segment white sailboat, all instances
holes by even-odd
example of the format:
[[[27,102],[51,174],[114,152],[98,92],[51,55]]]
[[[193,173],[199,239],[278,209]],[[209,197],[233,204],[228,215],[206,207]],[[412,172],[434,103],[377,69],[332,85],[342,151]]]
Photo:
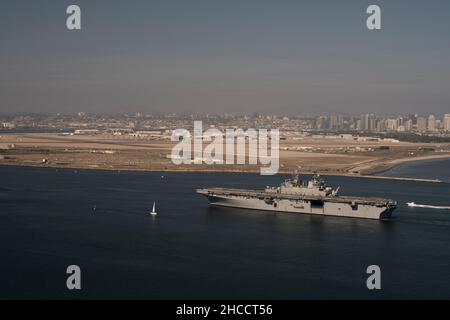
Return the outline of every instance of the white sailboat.
[[[155,210],[155,202],[154,200],[152,211],[149,213],[152,215],[157,215],[157,212]]]

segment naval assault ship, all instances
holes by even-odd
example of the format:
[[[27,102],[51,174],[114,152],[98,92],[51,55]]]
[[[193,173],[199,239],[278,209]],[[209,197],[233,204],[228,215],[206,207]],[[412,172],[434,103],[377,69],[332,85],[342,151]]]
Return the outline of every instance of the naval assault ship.
[[[389,199],[342,196],[338,196],[339,187],[336,189],[326,185],[325,181],[317,174],[314,174],[310,181],[304,182],[300,179],[299,175],[295,174],[292,179],[287,179],[278,187],[267,187],[263,190],[232,189],[222,188],[212,188],[198,189],[197,193],[204,195],[207,197],[211,205],[271,211],[347,217],[374,219],[386,219],[391,217],[392,212],[398,204],[394,201]]]

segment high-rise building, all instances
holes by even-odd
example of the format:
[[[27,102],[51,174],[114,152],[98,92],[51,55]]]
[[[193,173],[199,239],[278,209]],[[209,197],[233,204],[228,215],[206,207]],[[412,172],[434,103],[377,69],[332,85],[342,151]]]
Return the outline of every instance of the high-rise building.
[[[404,121],[404,125],[405,129],[406,132],[410,132],[412,129],[413,125],[413,121],[411,119],[407,119],[409,120]]]
[[[331,130],[335,130],[339,129],[339,125],[338,116],[336,115],[332,115],[330,116],[329,129]]]
[[[317,116],[316,123],[316,128],[319,130],[327,129],[326,128],[327,119],[325,117],[321,116],[319,116],[318,118]]]
[[[373,116],[369,118],[369,126],[368,130],[370,131],[374,131],[376,128],[376,120]]]
[[[387,129],[387,119],[381,119],[377,122],[376,127],[376,131],[379,132],[385,132]]]
[[[425,132],[427,129],[427,120],[423,117],[418,117],[417,120],[417,131],[421,132]]]
[[[436,119],[434,115],[432,114],[430,114],[428,118],[428,131],[436,131]]]
[[[361,121],[361,129],[365,131],[367,131],[369,127],[369,119],[370,115],[368,114],[364,114],[363,116],[362,114]]]
[[[387,119],[387,129],[390,131],[397,131],[398,127],[398,124],[397,119]]]
[[[450,132],[450,114],[445,114],[443,120],[443,129],[448,132]]]
[[[344,127],[345,122],[344,117],[343,115],[338,115],[338,120],[337,118],[338,124],[338,129],[343,129]]]
[[[361,130],[366,131],[373,131],[375,128],[375,119],[373,114],[365,114],[361,116]]]

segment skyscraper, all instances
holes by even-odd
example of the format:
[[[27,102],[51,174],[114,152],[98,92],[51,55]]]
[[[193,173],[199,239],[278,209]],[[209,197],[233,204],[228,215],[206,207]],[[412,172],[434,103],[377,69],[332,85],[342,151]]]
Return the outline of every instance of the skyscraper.
[[[356,129],[361,131],[362,129],[362,123],[361,119],[357,119],[356,122]]]
[[[411,119],[409,119],[404,122],[405,132],[406,130],[408,132],[412,130],[413,123]]]
[[[388,130],[393,131],[397,131],[398,125],[397,119],[387,119],[387,126]]]
[[[375,119],[373,114],[363,114],[361,117],[361,130],[368,131],[373,131],[375,128]]]
[[[425,132],[427,129],[427,120],[423,117],[418,117],[417,120],[417,131],[421,132]]]
[[[450,132],[450,114],[445,114],[443,120],[443,127],[445,131]]]
[[[430,114],[428,118],[428,131],[436,131],[436,119],[434,115],[432,114]]]
[[[339,127],[338,116],[336,115],[332,115],[330,116],[329,129],[334,130],[339,129]]]

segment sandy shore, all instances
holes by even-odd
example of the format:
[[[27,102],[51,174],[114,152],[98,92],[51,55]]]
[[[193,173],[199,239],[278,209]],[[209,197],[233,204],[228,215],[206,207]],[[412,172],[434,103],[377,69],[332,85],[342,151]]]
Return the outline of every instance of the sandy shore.
[[[439,159],[443,159],[450,158],[450,154],[446,153],[444,154],[430,155],[414,157],[402,158],[395,159],[386,161],[381,159],[382,160],[376,160],[370,163],[361,164],[353,169],[359,171],[365,175],[369,175],[381,173],[385,172],[397,166],[410,162],[422,161]]]
[[[83,169],[139,171],[204,172],[260,172],[261,165],[223,165],[219,164],[209,165],[205,164],[197,165],[176,165],[168,158],[175,143],[166,140],[134,139],[109,135],[79,136],[62,136],[55,134],[12,134],[0,136],[0,165]],[[281,141],[280,148],[280,173],[291,173],[295,171],[306,173],[318,172],[325,175],[362,176],[383,172],[393,167],[407,162],[445,158],[450,158],[450,144],[442,144],[390,143],[342,141],[331,141],[327,139],[319,139],[304,138],[292,140]]]

